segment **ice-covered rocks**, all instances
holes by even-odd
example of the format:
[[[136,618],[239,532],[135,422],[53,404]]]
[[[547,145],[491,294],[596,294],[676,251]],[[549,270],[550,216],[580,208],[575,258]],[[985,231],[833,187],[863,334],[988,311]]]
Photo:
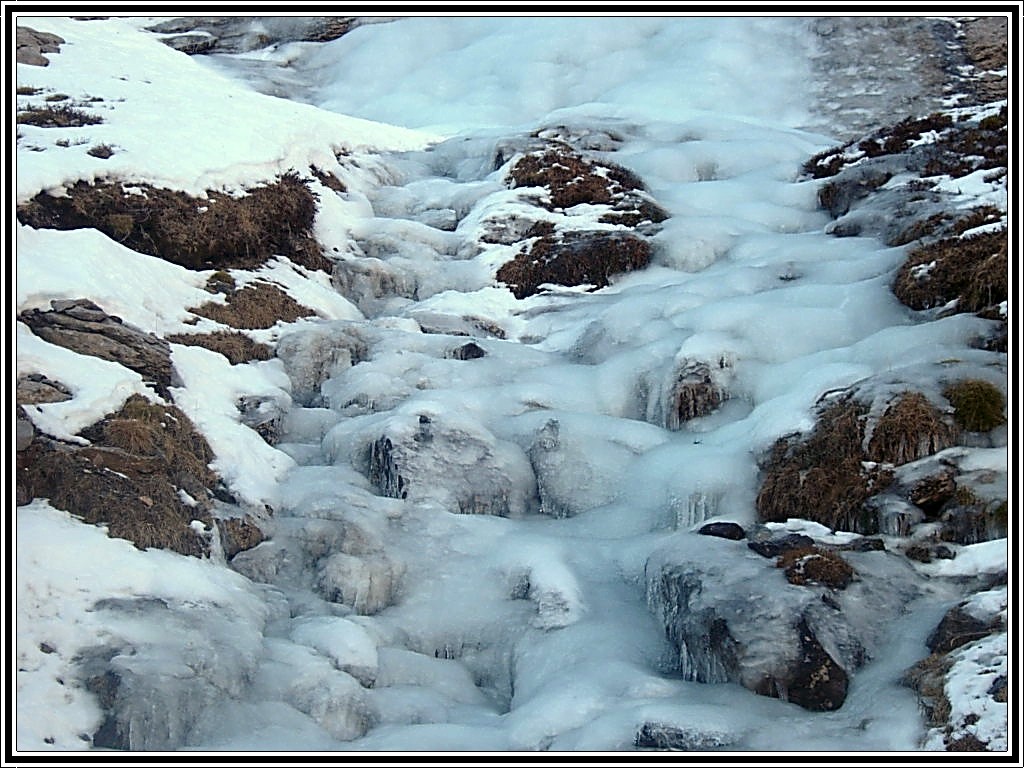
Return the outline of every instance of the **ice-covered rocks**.
[[[527,457],[518,446],[498,438],[474,420],[456,415],[421,412],[417,415],[400,413],[389,419],[381,435],[370,446],[368,477],[383,495],[393,498],[436,502],[449,511],[465,514],[483,514],[503,516],[520,516],[531,510],[536,493],[534,476]]]
[[[881,551],[844,554],[856,563],[860,578],[841,593],[822,586],[795,586],[772,563],[756,556],[740,543],[709,537],[698,537],[681,533],[648,560],[646,567],[648,605],[662,624],[675,653],[670,666],[687,679],[706,683],[737,682],[759,694],[783,699],[814,711],[837,710],[844,702],[850,676],[874,653],[881,636],[879,617],[899,615],[905,600],[918,592],[918,580],[901,557]]]
[[[296,403],[306,406],[317,406],[323,404],[321,385],[328,378],[360,361],[366,355],[366,342],[353,324],[345,322],[335,322],[293,331],[283,335],[278,342],[276,354],[283,361],[292,385],[292,398]]]

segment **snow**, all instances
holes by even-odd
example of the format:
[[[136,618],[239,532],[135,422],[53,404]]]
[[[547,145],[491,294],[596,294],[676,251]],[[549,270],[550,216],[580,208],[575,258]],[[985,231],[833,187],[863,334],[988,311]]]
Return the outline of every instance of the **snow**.
[[[181,750],[630,751],[639,727],[654,722],[686,733],[696,749],[885,751],[929,748],[913,694],[897,683],[901,671],[928,653],[923,643],[962,580],[1008,570],[1008,540],[956,547],[956,557],[914,567],[937,584],[935,601],[909,607],[894,625],[885,654],[858,673],[847,708],[821,716],[730,684],[700,685],[665,673],[666,634],[644,604],[645,563],[667,547],[696,561],[734,551],[692,533],[709,518],[754,524],[759,455],[780,436],[809,429],[818,398],[857,383],[911,384],[956,358],[965,366],[990,359],[971,345],[990,325],[966,314],[923,322],[895,300],[888,288],[906,253],[868,238],[828,236],[815,182],[795,183],[801,162],[836,141],[801,129],[812,117],[808,31],[800,18],[415,17],[364,26],[324,45],[292,44],[246,55],[193,59],[161,45],[142,17],[87,22],[55,17],[18,19],[67,40],[46,68],[18,66],[18,83],[104,100],[88,107],[106,122],[77,130],[19,127],[18,200],[76,181],[108,177],[190,191],[240,188],[314,165],[344,180],[344,194],[320,186],[315,234],[332,258],[376,265],[408,294],[343,298],[328,277],[275,257],[258,270],[231,270],[237,284],[269,279],[317,315],[248,334],[279,349],[280,358],[236,365],[204,348],[172,344],[173,399],[205,435],[216,457],[212,466],[243,505],[272,511],[269,541],[241,555],[234,571],[214,561],[136,549],[37,501],[18,509],[18,749],[83,749],[103,718],[95,695],[54,679],[77,674],[76,653],[120,639],[146,650],[139,658],[177,681],[158,705],[180,705]],[[509,138],[529,132],[587,137],[610,159],[640,174],[670,217],[655,237],[653,265],[593,292],[562,287],[519,301],[492,276],[516,248],[481,241],[488,223],[514,216],[556,217],[530,206],[531,191],[505,189]],[[186,311],[216,297],[202,289],[208,276],[130,251],[93,230],[61,232],[17,226],[17,310],[47,308],[51,299],[87,297],[126,322],[161,336],[220,327]],[[48,344],[17,324],[17,374],[41,373],[70,387],[71,401],[25,408],[36,429],[66,441],[135,392],[156,398],[128,369]],[[998,742],[1007,715],[980,690],[1005,669],[1005,636],[960,652],[948,686],[956,718],[984,709],[977,733]],[[709,361],[731,396],[717,412],[667,430],[667,397],[680,364]],[[421,484],[405,499],[383,498],[368,478],[371,445],[384,435],[422,447],[399,471]],[[176,618],[110,619],[92,606],[106,597],[164,599]],[[262,399],[285,414],[276,447],[241,422],[239,400]],[[957,447],[954,461],[962,472],[1007,472],[1007,446]],[[1005,188],[976,174],[947,184],[967,205],[1006,204]],[[260,95],[257,60],[295,75],[294,101]],[[805,519],[768,525],[839,546],[856,538]],[[196,643],[207,674],[188,686],[170,673]],[[764,569],[744,550],[722,579],[762,579]],[[988,615],[1005,610],[1005,591],[976,595],[970,609]],[[600,227],[600,206],[579,206],[565,227]],[[455,514],[465,494],[510,516]],[[472,340],[486,352],[476,360],[453,359],[451,351]],[[108,161],[85,154],[97,142],[116,148]]]

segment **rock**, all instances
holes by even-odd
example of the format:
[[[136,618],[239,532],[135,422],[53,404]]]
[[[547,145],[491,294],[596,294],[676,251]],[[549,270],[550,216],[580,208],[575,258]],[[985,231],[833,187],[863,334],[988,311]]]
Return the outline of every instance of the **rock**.
[[[520,516],[533,508],[536,491],[536,482],[528,460],[519,447],[497,438],[475,422],[454,417],[441,419],[421,413],[413,419],[403,414],[392,420],[381,436],[371,443],[368,471],[369,478],[384,496],[418,502],[431,501],[452,512],[504,516]]]
[[[717,580],[721,566],[708,569],[683,565],[652,568],[648,562],[648,602],[665,628],[667,638],[677,651],[676,670],[685,679],[705,683],[737,682],[758,694],[787,700],[814,711],[830,711],[841,706],[845,697],[847,677],[840,663],[825,650],[808,617],[822,621],[813,611],[811,599],[781,603],[756,586],[731,594],[727,591],[738,584],[720,590]],[[851,632],[849,626],[833,631],[834,637],[848,637]],[[832,611],[831,622],[837,625],[844,623],[843,614]]]
[[[952,498],[956,490],[955,471],[949,468],[921,480],[913,487],[908,496],[910,502],[922,509],[926,515],[933,516]]]
[[[231,560],[240,553],[252,549],[267,539],[266,535],[254,519],[250,517],[231,517],[229,518],[216,518],[214,522],[218,530],[222,550],[226,559]]]
[[[770,558],[775,558],[789,551],[813,547],[815,541],[810,537],[802,534],[790,533],[764,540],[753,540],[748,542],[748,547],[755,552],[763,557]]]
[[[16,62],[36,66],[48,66],[49,61],[43,53],[59,53],[60,45],[66,43],[61,37],[47,32],[40,32],[28,27],[18,26],[16,30]]]
[[[800,660],[791,670],[786,691],[786,698],[791,702],[811,711],[833,711],[840,708],[845,700],[848,686],[848,674],[824,649],[804,618],[797,627],[800,642]]]
[[[18,378],[16,392],[16,401],[18,405],[50,403],[67,401],[72,398],[71,390],[59,382],[51,380],[40,374],[28,374]]]
[[[353,303],[365,314],[372,316],[390,301],[397,298],[414,299],[417,295],[418,281],[415,275],[379,258],[367,257],[352,257],[338,260],[334,263],[331,274],[331,283],[339,293]]]
[[[834,552],[818,546],[805,548],[791,549],[780,555],[777,566],[785,569],[785,574],[789,583],[797,585],[814,584],[837,590],[846,589],[854,578],[855,573],[852,567],[840,556]]]
[[[719,407],[729,396],[723,382],[721,372],[727,367],[724,358],[714,371],[706,362],[694,360],[684,360],[675,375],[673,384],[669,393],[665,424],[668,429],[677,430],[689,421],[707,415]]]
[[[18,317],[40,338],[79,353],[118,363],[136,372],[162,396],[169,399],[173,375],[169,344],[164,340],[124,324],[120,318],[108,315],[94,303],[86,299],[52,301],[50,312],[35,309],[22,312]]]
[[[702,535],[713,536],[737,541],[742,540],[746,537],[746,533],[740,524],[731,522],[721,521],[706,524],[699,529],[698,533]]]
[[[983,621],[973,616],[958,605],[948,611],[938,625],[929,636],[926,642],[929,650],[935,653],[944,654],[988,635],[994,630],[989,622]]]
[[[469,342],[446,353],[446,357],[461,360],[467,360],[478,359],[487,355],[486,350],[474,342]]]
[[[339,38],[359,25],[370,22],[356,17],[332,16],[324,17],[184,17],[171,19],[148,27],[149,31],[164,35],[161,39],[164,44],[191,55],[206,53],[244,53],[277,43],[296,42],[325,42]]]
[[[237,401],[237,405],[240,415],[240,422],[254,430],[270,445],[276,445],[280,436],[282,422],[286,416],[291,403],[282,401],[276,398],[271,398],[260,396],[244,396]]]

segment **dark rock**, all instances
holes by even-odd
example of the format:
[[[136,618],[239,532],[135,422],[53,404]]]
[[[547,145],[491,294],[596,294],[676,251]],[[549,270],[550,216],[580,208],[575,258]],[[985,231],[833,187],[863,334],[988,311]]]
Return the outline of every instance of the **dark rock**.
[[[248,17],[183,17],[170,19],[148,27],[149,31],[165,35],[161,40],[164,44],[190,55],[209,53],[242,53],[263,48],[275,43],[296,42],[326,42],[339,38],[366,21],[356,17],[333,16],[317,17]]]
[[[474,342],[470,342],[451,351],[446,356],[453,359],[464,360],[478,359],[487,355],[487,351]]]
[[[929,636],[926,642],[929,649],[934,653],[944,654],[962,646],[991,634],[993,628],[987,623],[972,616],[957,605],[948,611],[935,629]]]
[[[817,638],[807,625],[806,620],[802,620],[798,628],[800,643],[800,657],[793,669],[786,690],[786,700],[811,711],[833,711],[839,709],[845,700],[848,684],[848,676],[845,670],[826,652]]]
[[[718,537],[733,540],[741,540],[746,537],[746,533],[741,525],[731,522],[722,521],[709,523],[701,527],[698,532],[698,534]]]
[[[162,396],[169,399],[173,374],[169,344],[164,340],[124,324],[120,318],[108,315],[87,298],[68,301],[53,301],[49,312],[35,309],[22,312],[18,317],[40,338],[79,353],[118,363],[136,372]]]
[[[775,558],[788,551],[810,547],[814,546],[814,540],[810,537],[802,534],[790,533],[767,540],[761,541],[748,541],[748,547],[761,556],[768,558]]]
[[[838,551],[861,552],[883,551],[886,549],[885,544],[881,539],[872,537],[862,537],[849,542],[835,547]]]
[[[282,422],[287,412],[286,406],[276,399],[257,396],[244,396],[237,401],[237,405],[240,415],[240,422],[254,430],[270,445],[276,445],[280,436]]]

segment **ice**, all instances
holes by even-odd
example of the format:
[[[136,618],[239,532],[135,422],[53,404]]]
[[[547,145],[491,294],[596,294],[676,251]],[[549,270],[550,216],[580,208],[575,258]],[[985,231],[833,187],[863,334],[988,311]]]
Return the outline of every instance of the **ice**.
[[[910,312],[889,291],[905,252],[866,237],[834,238],[817,200],[820,182],[797,181],[802,163],[836,139],[802,130],[815,116],[808,20],[782,17],[410,17],[359,27],[329,44],[284,44],[212,62],[166,49],[139,19],[25,19],[68,40],[47,68],[17,67],[21,83],[105,99],[91,107],[107,121],[78,133],[118,150],[107,162],[55,143],[73,130],[19,126],[18,198],[103,176],[191,191],[240,187],[313,166],[343,181],[342,193],[312,181],[319,200],[314,233],[335,265],[330,276],[276,257],[258,270],[231,270],[237,283],[269,279],[317,315],[249,334],[275,347],[275,359],[232,366],[209,350],[172,344],[175,401],[206,435],[229,489],[245,503],[268,506],[267,540],[224,564],[133,549],[38,502],[18,509],[18,747],[80,750],[105,722],[99,696],[72,684],[77,655],[123,676],[120,720],[139,724],[137,747],[242,751],[625,751],[637,749],[866,752],[927,748],[915,694],[898,683],[902,671],[928,654],[924,640],[964,588],[1007,571],[1008,540],[956,547],[956,559],[911,565],[893,552],[843,553],[863,577],[838,597],[787,583],[780,569],[740,543],[695,534],[708,519],[754,525],[760,457],[780,436],[811,429],[816,403],[855,385],[872,395],[977,369],[994,358],[976,346],[993,321]],[[537,138],[566,141],[638,173],[670,217],[653,236],[653,264],[597,290],[562,286],[520,302],[493,277],[534,221],[557,218],[505,183],[510,160]],[[205,318],[190,327],[187,308],[215,298],[202,289],[208,276],[131,252],[92,230],[58,232],[17,227],[17,309],[45,307],[52,298],[88,297],[126,321],[159,335],[217,328]],[[43,343],[18,325],[18,373],[41,373],[69,385],[72,401],[26,408],[37,429],[65,440],[144,386],[135,373]],[[864,648],[844,709],[826,715],[755,695],[739,684],[796,656],[795,619],[806,612],[828,652],[847,661]],[[1005,672],[1005,634],[960,651],[949,685],[958,729],[983,704],[976,730],[998,745],[1001,710],[980,690]],[[939,456],[998,495],[1007,473],[1006,432],[986,448],[959,447]],[[671,416],[676,379],[703,362],[724,397],[712,411],[687,421]],[[706,629],[708,607],[721,613],[747,651],[738,673],[729,659],[692,641]],[[965,204],[1006,206],[1004,189],[976,175],[944,185]],[[700,576],[691,614],[660,593],[664,565]],[[272,447],[245,423],[239,405],[252,402],[282,414],[279,443]],[[853,535],[794,518],[768,530],[809,534],[825,546],[849,543]],[[1003,615],[1007,593],[987,587],[967,604],[979,616]],[[595,205],[570,209],[572,227],[610,228]],[[893,504],[887,536],[901,532],[908,510]],[[454,352],[470,342],[485,354],[461,360]],[[997,366],[978,375],[1002,383]]]

